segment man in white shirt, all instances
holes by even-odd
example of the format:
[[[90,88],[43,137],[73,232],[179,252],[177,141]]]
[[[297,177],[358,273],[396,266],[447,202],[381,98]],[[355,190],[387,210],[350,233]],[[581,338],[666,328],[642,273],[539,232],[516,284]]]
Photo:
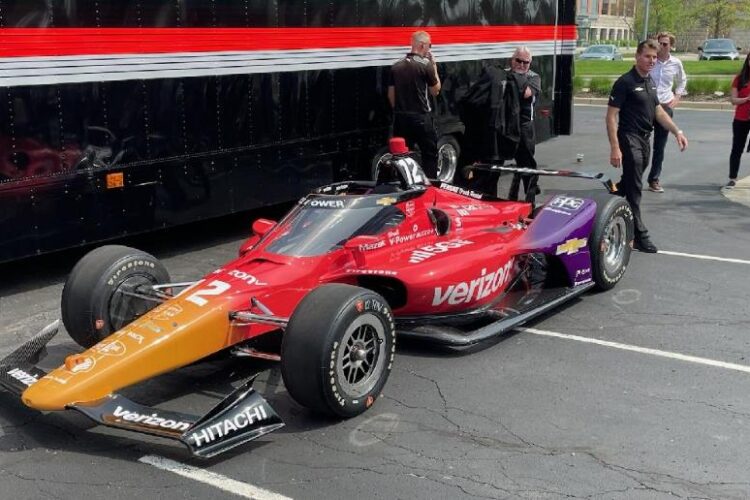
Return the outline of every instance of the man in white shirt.
[[[670,53],[676,41],[675,36],[669,32],[660,32],[657,36],[659,47],[656,64],[650,72],[650,76],[657,86],[657,94],[660,104],[670,117],[673,117],[673,110],[679,103],[681,96],[686,94],[687,77],[681,61]],[[653,153],[651,167],[648,176],[648,190],[663,194],[664,190],[659,181],[663,163],[665,146],[670,132],[664,128],[656,121],[654,127],[654,134]]]

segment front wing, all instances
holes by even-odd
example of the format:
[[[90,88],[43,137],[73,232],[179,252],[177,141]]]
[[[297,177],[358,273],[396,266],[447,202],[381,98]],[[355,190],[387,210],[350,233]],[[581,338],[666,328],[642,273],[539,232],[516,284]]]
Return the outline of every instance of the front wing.
[[[71,404],[67,408],[80,412],[99,424],[176,440],[185,444],[193,455],[206,458],[219,454],[284,426],[282,420],[261,395],[252,388],[255,376],[236,389],[202,417],[144,406],[134,402],[117,393],[93,404]],[[46,354],[46,345],[58,332],[60,321],[55,321],[0,361],[0,385],[19,396],[29,387],[47,374],[35,364]]]

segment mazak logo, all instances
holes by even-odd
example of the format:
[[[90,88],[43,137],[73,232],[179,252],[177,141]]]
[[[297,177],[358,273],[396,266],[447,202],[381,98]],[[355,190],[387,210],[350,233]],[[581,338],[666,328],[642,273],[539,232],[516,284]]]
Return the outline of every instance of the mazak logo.
[[[309,201],[308,206],[316,208],[344,208],[345,204],[343,200],[330,200],[318,199],[314,199]]]
[[[556,255],[560,255],[564,254],[568,255],[572,255],[578,252],[579,250],[587,245],[587,238],[573,238],[557,246],[556,251]]]
[[[566,210],[576,211],[584,204],[584,200],[579,198],[557,195],[549,204],[550,207]]]
[[[514,260],[511,258],[508,262],[493,272],[487,274],[486,269],[482,269],[479,277],[468,282],[461,282],[454,285],[450,285],[444,289],[441,287],[434,288],[434,295],[432,305],[437,306],[447,303],[453,305],[478,301],[503,288],[510,278]]]
[[[218,423],[209,426],[198,432],[193,432],[190,437],[196,447],[200,447],[204,445],[212,442],[219,438],[223,438],[248,426],[253,425],[268,418],[267,411],[263,405],[257,405],[253,407],[247,407],[240,413],[231,418],[225,419]]]
[[[455,239],[450,241],[440,242],[433,245],[427,245],[413,251],[410,256],[409,261],[410,264],[415,264],[420,263],[436,255],[447,252],[452,249],[458,248],[473,244],[470,240]]]
[[[19,381],[25,385],[30,386],[37,382],[38,380],[36,376],[30,374],[23,370],[18,368],[15,368],[6,372],[6,373],[13,378]]]
[[[185,431],[190,427],[191,423],[160,417],[156,412],[149,415],[131,411],[118,405],[112,414],[118,420],[146,425],[150,427],[168,429],[179,431]]]

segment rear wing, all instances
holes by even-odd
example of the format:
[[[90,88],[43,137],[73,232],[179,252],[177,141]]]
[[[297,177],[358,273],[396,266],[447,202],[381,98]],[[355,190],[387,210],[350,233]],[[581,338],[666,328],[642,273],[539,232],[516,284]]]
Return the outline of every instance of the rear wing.
[[[551,170],[541,168],[537,169],[510,165],[508,166],[484,163],[477,163],[464,167],[464,174],[470,174],[474,172],[482,172],[487,174],[496,182],[498,176],[505,172],[512,173],[514,177],[509,195],[509,199],[518,200],[519,180],[523,177],[530,177],[529,186],[524,201],[534,203],[537,192],[536,187],[538,176],[553,176],[596,180],[602,183],[609,193],[613,194],[618,192],[617,184],[612,181],[608,176],[602,173],[592,173],[567,170]]]

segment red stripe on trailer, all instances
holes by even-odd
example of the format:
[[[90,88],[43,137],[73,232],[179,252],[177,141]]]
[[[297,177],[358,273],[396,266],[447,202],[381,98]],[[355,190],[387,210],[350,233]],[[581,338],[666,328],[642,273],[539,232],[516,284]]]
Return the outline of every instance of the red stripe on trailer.
[[[366,47],[396,47],[408,45],[410,36],[415,30],[426,29],[431,35],[433,44],[530,42],[551,40],[565,41],[576,40],[576,25],[555,26],[551,25],[519,25],[515,26],[454,26],[424,27],[272,28],[0,28],[0,57],[68,56],[83,55],[146,54],[184,52],[254,51],[275,50],[331,49]]]

